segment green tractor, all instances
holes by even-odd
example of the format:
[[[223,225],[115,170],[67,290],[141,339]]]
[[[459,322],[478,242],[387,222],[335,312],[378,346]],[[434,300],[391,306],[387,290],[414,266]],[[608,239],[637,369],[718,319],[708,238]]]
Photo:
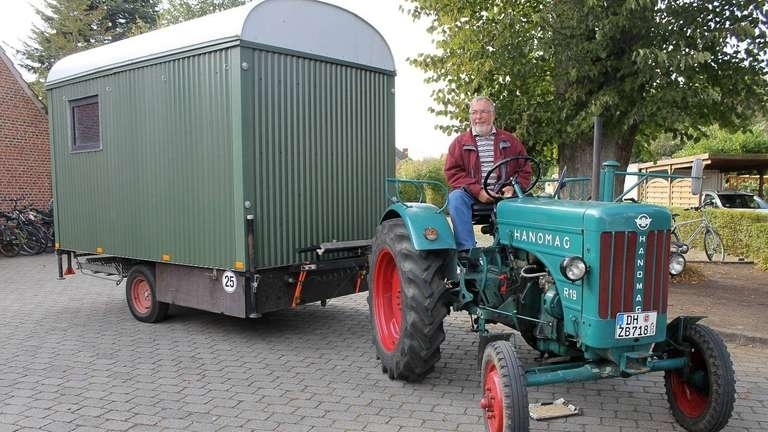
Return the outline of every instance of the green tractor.
[[[374,344],[384,372],[392,379],[417,382],[429,374],[440,361],[440,346],[445,338],[443,320],[451,310],[469,312],[473,330],[478,333],[482,396],[480,403],[489,432],[527,431],[529,427],[528,386],[632,376],[649,372],[664,371],[666,394],[674,418],[688,431],[716,431],[727,425],[735,399],[734,369],[725,344],[716,332],[698,322],[702,317],[668,317],[667,304],[671,275],[681,272],[685,262],[671,243],[672,216],[665,207],[613,199],[616,162],[605,162],[600,177],[600,200],[582,201],[559,198],[567,179],[561,175],[551,196],[533,196],[528,192],[540,178],[540,162],[530,157],[535,177],[524,191],[513,176],[493,185],[490,181],[509,159],[498,162],[484,179],[483,186],[490,195],[507,185],[514,186],[518,198],[500,199],[481,219],[482,232],[494,236],[490,246],[471,249],[469,260],[458,260],[452,231],[441,208],[425,203],[402,202],[395,197],[379,224],[370,255],[369,302]],[[528,368],[521,362],[510,332],[492,332],[496,323],[517,331],[525,343],[540,354],[541,361]],[[700,188],[701,166],[693,168],[694,188]]]

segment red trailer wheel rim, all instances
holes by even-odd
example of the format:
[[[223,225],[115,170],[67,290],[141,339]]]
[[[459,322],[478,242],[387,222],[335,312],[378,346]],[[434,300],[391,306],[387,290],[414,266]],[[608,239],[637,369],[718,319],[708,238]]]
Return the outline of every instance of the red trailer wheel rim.
[[[383,249],[378,254],[375,268],[373,294],[376,331],[383,349],[390,353],[394,350],[400,337],[402,315],[401,306],[401,284],[397,265],[391,252],[387,249]]]
[[[503,389],[500,374],[496,366],[493,362],[488,362],[485,368],[483,387],[483,395],[479,405],[484,411],[488,432],[503,432],[504,428]]]
[[[151,310],[152,298],[152,292],[149,284],[146,279],[139,277],[134,279],[131,285],[131,301],[135,311],[140,314],[147,314]]]
[[[683,414],[690,418],[696,418],[702,415],[706,409],[710,399],[708,393],[704,390],[698,388],[686,380],[681,371],[675,371],[671,373],[670,380],[672,393],[678,407]],[[695,351],[691,354],[690,363],[690,373],[703,370],[706,374],[706,369],[703,360],[699,351]]]

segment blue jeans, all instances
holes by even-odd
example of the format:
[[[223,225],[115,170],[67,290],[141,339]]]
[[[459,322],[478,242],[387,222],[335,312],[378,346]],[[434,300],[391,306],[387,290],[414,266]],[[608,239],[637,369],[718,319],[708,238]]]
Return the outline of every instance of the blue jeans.
[[[462,189],[456,189],[451,191],[448,197],[448,209],[453,227],[457,250],[467,250],[475,247],[475,240],[474,229],[472,223],[472,204],[479,202],[470,194]]]

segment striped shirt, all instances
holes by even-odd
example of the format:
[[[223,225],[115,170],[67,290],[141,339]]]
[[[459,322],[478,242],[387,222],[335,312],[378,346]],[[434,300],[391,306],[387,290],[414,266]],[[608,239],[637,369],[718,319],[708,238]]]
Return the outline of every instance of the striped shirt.
[[[477,143],[478,153],[480,163],[481,175],[480,180],[482,181],[490,170],[494,163],[494,151],[495,127],[488,136],[483,136],[475,135],[475,139]]]

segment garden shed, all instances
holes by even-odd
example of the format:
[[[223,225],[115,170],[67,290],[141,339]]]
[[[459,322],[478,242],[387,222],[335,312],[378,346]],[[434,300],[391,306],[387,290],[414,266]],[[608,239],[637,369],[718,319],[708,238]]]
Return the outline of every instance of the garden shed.
[[[57,240],[62,248],[192,265],[244,270],[247,262],[247,220],[255,221],[255,258],[257,267],[283,266],[300,261],[296,250],[328,241],[371,239],[385,205],[384,178],[395,175],[394,59],[385,39],[369,23],[343,8],[314,0],[263,0],[65,57],[53,66],[47,80],[57,220]]]

